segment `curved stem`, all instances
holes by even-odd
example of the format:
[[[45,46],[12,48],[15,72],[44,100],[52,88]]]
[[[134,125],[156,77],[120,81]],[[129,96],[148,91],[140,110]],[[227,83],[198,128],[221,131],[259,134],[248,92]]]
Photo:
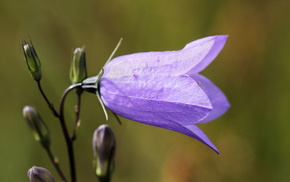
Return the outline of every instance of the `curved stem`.
[[[75,163],[73,146],[73,142],[70,137],[65,121],[64,114],[64,105],[66,97],[70,91],[71,91],[76,88],[81,87],[81,83],[77,84],[72,85],[65,90],[62,96],[60,104],[59,117],[62,129],[65,139],[67,147],[67,151],[69,156],[70,169],[71,179],[72,182],[76,182],[76,172]]]

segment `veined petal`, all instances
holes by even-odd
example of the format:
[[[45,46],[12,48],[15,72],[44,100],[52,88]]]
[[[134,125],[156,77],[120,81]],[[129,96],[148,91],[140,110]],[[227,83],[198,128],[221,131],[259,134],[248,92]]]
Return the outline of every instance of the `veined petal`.
[[[205,123],[213,120],[221,116],[222,115],[229,109],[230,105],[230,104],[223,92],[212,82],[210,80],[203,76],[198,74],[191,74],[190,77],[194,79],[196,82],[200,84],[209,98],[211,102],[213,109],[209,115],[207,117],[200,121],[200,123]]]
[[[201,121],[210,113],[211,109],[194,105],[190,105],[180,102],[169,102],[170,99],[166,100],[157,99],[158,97],[162,98],[168,88],[164,88],[160,94],[157,90],[154,93],[148,87],[149,83],[142,88],[137,87],[143,84],[138,85],[137,82],[129,82],[121,84],[113,82],[105,78],[101,78],[101,96],[104,103],[111,111],[125,118],[133,120],[138,122],[163,128],[178,132],[194,138],[198,140],[211,148],[219,154],[218,150],[206,135],[196,126],[192,123],[197,123]],[[201,87],[192,80],[196,89],[195,90],[189,89],[192,93],[201,91]],[[155,82],[151,87],[157,87],[160,83],[156,84],[156,80],[150,78],[150,84],[152,80]],[[189,101],[193,98],[201,98],[201,96],[196,97],[188,97]],[[151,99],[142,97],[142,95],[147,97],[151,94]],[[171,93],[173,90],[167,90]],[[207,101],[207,95],[204,99]],[[171,79],[170,83],[174,83]],[[201,94],[203,98],[205,95]]]
[[[211,103],[208,97],[202,88],[191,78],[187,75],[174,76],[166,75],[160,75],[156,74],[154,75],[134,75],[126,77],[122,77],[122,79],[108,79],[105,75],[101,78],[100,89],[101,97],[104,103],[111,111],[124,117],[138,122],[145,121],[152,122],[152,126],[160,121],[165,122],[176,122],[184,125],[188,125],[198,123],[208,115],[212,109]]]
[[[227,36],[218,36],[212,36],[200,39],[192,42],[186,45],[182,50],[176,51],[153,52],[137,53],[121,56],[115,58],[108,63],[104,69],[104,74],[111,72],[107,77],[114,78],[119,78],[125,76],[129,76],[135,74],[151,74],[157,72],[160,74],[173,75],[177,75],[184,74],[188,72],[198,72],[202,70],[215,58],[222,48],[224,46]]]

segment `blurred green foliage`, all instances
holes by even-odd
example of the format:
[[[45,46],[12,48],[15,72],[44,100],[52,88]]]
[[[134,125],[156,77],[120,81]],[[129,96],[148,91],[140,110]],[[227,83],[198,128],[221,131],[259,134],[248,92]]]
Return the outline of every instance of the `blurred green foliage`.
[[[30,37],[42,62],[43,76],[42,84],[50,98],[57,106],[62,92],[69,84],[69,67],[71,55],[74,48],[85,45],[86,49],[89,77],[97,74],[120,38],[125,38],[117,55],[144,51],[173,50],[181,49],[187,42],[210,35],[229,34],[229,40],[219,56],[203,73],[220,87],[227,95],[232,105],[228,113],[215,121],[201,126],[222,153],[218,155],[202,144],[186,136],[167,130],[141,124],[123,119],[123,126],[119,125],[112,116],[109,122],[117,138],[116,170],[112,181],[125,182],[180,182],[229,181],[242,182],[246,181],[265,182],[290,180],[290,85],[289,81],[290,65],[290,25],[289,16],[290,1],[282,0],[273,1],[227,0],[216,1],[188,0],[83,0],[60,0],[16,0],[12,1],[2,0],[0,6],[1,77],[2,81],[1,87],[0,156],[0,181],[28,181],[26,174],[28,169],[34,165],[45,167],[57,175],[41,146],[34,141],[28,128],[22,117],[22,108],[28,104],[36,107],[49,126],[52,137],[52,149],[59,158],[61,166],[68,172],[65,146],[58,122],[53,116],[42,99],[33,80],[27,72],[21,49],[21,40]],[[92,153],[91,142],[94,129],[106,122],[95,95],[84,94],[81,115],[82,123],[75,146],[79,181],[96,181],[92,167]],[[72,124],[75,98],[71,93],[67,107],[67,121]]]

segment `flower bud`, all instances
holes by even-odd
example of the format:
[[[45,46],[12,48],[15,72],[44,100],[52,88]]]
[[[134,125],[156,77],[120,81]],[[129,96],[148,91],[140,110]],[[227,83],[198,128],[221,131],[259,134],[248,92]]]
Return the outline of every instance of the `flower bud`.
[[[70,71],[70,79],[72,83],[72,84],[81,83],[84,79],[88,78],[87,77],[86,60],[85,49],[83,48],[76,48],[73,54],[71,62]]]
[[[36,81],[40,81],[42,76],[41,68],[41,64],[36,52],[33,45],[31,41],[29,42],[31,43],[25,42],[27,41],[22,41],[22,46],[23,52],[25,59],[27,67],[31,75]]]
[[[107,125],[100,125],[95,131],[93,137],[93,143],[94,163],[94,167],[95,173],[98,178],[100,182],[106,182],[110,181],[111,175],[113,174],[114,168],[114,158],[116,146],[116,143],[114,134],[110,127]]]
[[[29,106],[25,106],[23,110],[23,115],[27,122],[32,132],[33,136],[35,140],[41,143],[44,148],[48,148],[50,145],[50,137],[49,130],[47,126],[38,113],[33,107]]]
[[[46,169],[41,167],[33,166],[33,167],[29,169],[27,175],[28,177],[30,182],[55,182],[55,181],[51,173]]]

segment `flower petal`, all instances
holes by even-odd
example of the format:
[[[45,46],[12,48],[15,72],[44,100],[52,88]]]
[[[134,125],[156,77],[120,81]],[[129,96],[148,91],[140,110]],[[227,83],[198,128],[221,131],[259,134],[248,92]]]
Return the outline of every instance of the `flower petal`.
[[[189,125],[187,126],[183,126],[188,130],[183,130],[182,132],[178,131],[186,135],[194,138],[208,146],[212,149],[217,153],[219,154],[219,152],[217,148],[215,146],[211,141],[201,129],[195,125]]]
[[[204,56],[197,65],[195,65],[193,69],[188,72],[193,73],[198,73],[200,72],[208,66],[216,57],[222,49],[224,46],[228,37],[227,35],[216,35],[218,36],[213,36],[200,39],[188,44],[183,48],[186,49],[190,49],[198,47],[202,50],[207,50],[205,57]]]
[[[105,78],[101,79],[101,96],[104,103],[111,111],[125,118],[136,121],[142,123],[159,127],[167,129],[181,133],[194,138],[198,140],[211,148],[216,152],[219,153],[217,149],[207,136],[196,126],[193,124],[201,120],[200,118],[204,118],[210,111],[210,109],[196,106],[187,105],[183,103],[178,103],[166,101],[158,100],[147,99],[126,94],[130,93],[134,93],[145,92],[149,91],[145,87],[143,91],[137,88],[130,85],[125,84],[120,88],[120,83],[115,84],[115,83]],[[129,87],[136,91],[130,91],[126,92],[123,88]],[[156,94],[158,95],[158,91]]]
[[[204,119],[199,122],[201,123],[205,123],[213,120],[221,116],[222,115],[229,109],[230,105],[230,104],[223,92],[213,83],[210,80],[203,76],[198,74],[191,74],[190,77],[194,79],[196,82],[200,84],[209,98],[213,107],[213,109],[209,115]]]
[[[181,133],[193,138],[194,138],[199,141],[210,147],[212,149],[217,153],[219,154],[219,151],[211,141],[201,129],[195,125],[182,125],[178,123],[174,122],[160,122],[152,124],[152,122],[144,121],[140,122],[142,123],[159,127],[167,129]]]
[[[185,125],[194,124],[199,122],[207,116],[212,109],[211,103],[204,91],[193,79],[186,75],[175,76],[165,75],[156,75],[133,75],[130,77],[123,77],[119,79],[108,79],[105,74],[101,79],[100,88],[101,98],[106,106],[113,112],[129,119],[136,121],[149,120],[152,125],[161,121],[164,122],[176,122]]]
[[[217,55],[220,51],[225,43],[227,36],[219,35],[221,36],[212,36],[200,39],[192,42],[186,45],[182,50],[176,51],[152,52],[138,53],[121,56],[117,57],[112,60],[106,65],[104,69],[105,73],[109,71],[112,74],[108,75],[112,78],[119,78],[121,74],[121,76],[129,76],[133,74],[151,74],[157,72],[160,74],[173,75],[177,75],[184,74],[188,72],[198,72],[205,68]]]
[[[217,55],[221,50],[226,42],[227,36],[226,35],[208,37],[194,41],[186,45],[182,50],[176,51],[156,52],[138,53],[117,57],[105,65],[103,74],[100,80],[99,86],[101,98],[105,106],[113,112],[124,117],[138,122],[169,129],[187,135],[196,139],[207,145],[218,153],[217,149],[208,138],[195,124],[208,122],[220,116],[229,108],[229,104],[224,94],[210,81],[197,73],[203,70]]]

